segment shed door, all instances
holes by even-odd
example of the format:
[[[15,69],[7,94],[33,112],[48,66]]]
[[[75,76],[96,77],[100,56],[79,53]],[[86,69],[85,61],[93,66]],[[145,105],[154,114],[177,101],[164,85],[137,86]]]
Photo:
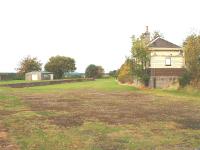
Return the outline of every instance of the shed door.
[[[36,74],[32,74],[32,80],[38,80],[38,75]]]

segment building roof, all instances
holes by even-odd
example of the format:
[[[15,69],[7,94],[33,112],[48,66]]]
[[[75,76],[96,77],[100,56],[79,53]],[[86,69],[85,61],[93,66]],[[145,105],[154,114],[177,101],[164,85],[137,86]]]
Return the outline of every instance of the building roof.
[[[34,71],[26,73],[27,74],[39,73],[46,74],[54,74],[52,72],[42,71]]]
[[[181,48],[181,47],[166,40],[159,37],[149,43],[148,47],[153,48]]]

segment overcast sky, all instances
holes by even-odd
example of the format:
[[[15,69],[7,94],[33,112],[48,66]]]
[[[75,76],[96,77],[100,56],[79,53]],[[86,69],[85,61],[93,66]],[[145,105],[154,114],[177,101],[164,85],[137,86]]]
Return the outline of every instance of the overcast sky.
[[[102,65],[107,72],[111,70],[119,68],[124,61],[126,56],[130,56],[131,41],[130,36],[137,35],[145,31],[145,26],[149,26],[150,31],[158,30],[164,34],[164,38],[176,44],[181,45],[186,36],[193,32],[199,32],[200,26],[200,0],[113,0],[0,0],[0,72],[14,72],[20,59],[28,55],[37,57],[44,65],[50,57],[56,55],[63,55],[71,57],[75,59],[78,72],[84,72],[85,68],[90,64]]]

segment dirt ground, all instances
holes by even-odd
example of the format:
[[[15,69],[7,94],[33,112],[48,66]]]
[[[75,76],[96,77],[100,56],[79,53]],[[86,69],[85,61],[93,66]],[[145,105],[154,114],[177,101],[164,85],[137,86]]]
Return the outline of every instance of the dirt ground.
[[[8,133],[6,132],[8,132],[6,128],[0,123],[0,150],[18,150],[18,147],[17,146],[12,144],[12,142],[8,140]]]
[[[164,97],[147,94],[142,94],[131,92],[104,92],[93,90],[74,90],[72,91],[65,91],[58,93],[53,93],[49,94],[45,93],[40,94],[38,93],[24,94],[20,93],[19,95],[28,106],[34,111],[57,111],[55,112],[63,111],[68,113],[54,117],[51,116],[47,119],[52,123],[62,127],[80,126],[86,121],[96,121],[96,120],[110,124],[118,125],[119,124],[135,124],[144,122],[149,121],[151,122],[156,121],[171,121],[175,122],[180,125],[179,128],[200,129],[200,107],[193,104],[188,101],[181,101],[176,98],[168,97]]]

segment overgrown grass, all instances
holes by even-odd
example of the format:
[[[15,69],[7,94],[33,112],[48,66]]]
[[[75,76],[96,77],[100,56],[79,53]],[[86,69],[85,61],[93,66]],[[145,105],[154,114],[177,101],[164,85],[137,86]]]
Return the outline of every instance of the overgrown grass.
[[[8,80],[6,81],[0,81],[0,84],[11,84],[20,83],[24,83],[28,81],[22,80]]]
[[[141,94],[160,95],[154,99],[159,99],[159,96],[164,97],[165,102],[159,101],[159,105],[163,106],[166,102],[170,104],[175,100],[182,104],[183,100],[179,97],[184,97],[188,100],[193,99],[192,103],[198,104],[194,107],[200,107],[200,102],[196,103],[199,99],[200,96],[197,90],[192,94],[183,90],[178,91],[174,90],[163,90],[159,89],[153,90],[140,90],[130,86],[120,85],[113,79],[98,79],[100,80],[75,83],[70,83],[54,85],[25,88],[20,89],[2,88],[0,86],[0,114],[0,118],[9,132],[9,138],[23,150],[31,149],[46,150],[64,149],[75,150],[120,150],[127,149],[125,150],[143,149],[148,150],[157,148],[158,149],[181,149],[200,148],[200,129],[182,128],[177,122],[169,121],[150,121],[142,119],[138,122],[134,124],[111,124],[98,120],[83,120],[83,124],[69,127],[59,126],[52,122],[52,117],[55,118],[61,116],[66,116],[75,114],[79,112],[68,112],[68,110],[34,110],[30,108],[31,103],[26,103],[19,98],[15,93],[19,94],[19,93],[28,95],[32,93],[41,94],[64,92],[70,90],[75,91],[88,89],[89,90],[95,90],[103,92],[115,93],[122,92],[136,92]],[[88,97],[88,101],[91,101],[91,105],[87,106],[92,108],[92,100],[94,99]],[[149,103],[149,108],[152,105],[158,105],[157,103]],[[122,117],[127,114],[124,111]],[[116,100],[112,100],[114,105],[115,101]],[[110,100],[106,96],[105,99]]]
[[[41,82],[49,81],[47,80],[38,80],[34,81],[20,80],[8,80],[4,81],[0,80],[0,85],[3,84],[10,84],[23,83],[27,83],[36,82],[40,82],[43,81]]]
[[[26,88],[24,88],[25,90],[34,92],[35,91],[46,92],[53,91],[68,90],[85,89],[93,89],[107,91],[134,91],[138,90],[137,88],[130,86],[126,86],[128,85],[123,86],[119,85],[115,80],[116,79],[98,79],[94,81],[88,81],[78,82],[62,84],[51,85],[45,86],[41,86]]]

